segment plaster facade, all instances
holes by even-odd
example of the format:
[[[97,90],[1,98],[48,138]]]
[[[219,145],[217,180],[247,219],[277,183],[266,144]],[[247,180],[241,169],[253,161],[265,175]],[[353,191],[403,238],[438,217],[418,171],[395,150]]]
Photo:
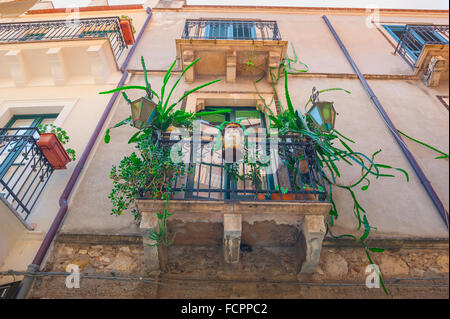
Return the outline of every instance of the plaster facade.
[[[407,169],[410,179],[408,183],[400,172],[393,178],[374,180],[368,191],[358,191],[359,202],[366,210],[372,226],[376,227],[371,236],[381,238],[407,238],[448,239],[448,229],[379,114],[323,20],[322,15],[327,15],[344,44],[398,129],[445,152],[449,152],[449,113],[436,96],[448,96],[448,71],[439,86],[432,88],[425,86],[415,72],[398,54],[394,55],[395,43],[379,24],[448,24],[448,12],[382,11],[379,21],[375,21],[366,11],[335,10],[330,13],[320,9],[312,10],[272,8],[226,8],[181,6],[179,1],[172,7],[165,2],[155,6],[149,23],[128,65],[129,76],[126,85],[143,85],[144,81],[140,59],[143,55],[149,72],[149,81],[157,90],[161,87],[165,72],[176,58],[178,62],[169,85],[181,74],[183,63],[182,49],[177,44],[191,45],[192,57],[201,58],[210,62],[199,65],[193,76],[182,80],[172,96],[177,97],[199,85],[217,78],[222,81],[201,90],[176,107],[197,111],[207,106],[259,106],[254,84],[250,78],[236,71],[234,78],[227,69],[231,65],[224,54],[218,63],[212,57],[223,50],[222,44],[209,40],[196,40],[202,45],[200,50],[181,37],[186,19],[257,19],[277,21],[284,47],[278,58],[294,57],[294,49],[299,60],[308,66],[308,72],[289,76],[289,88],[294,106],[302,110],[311,93],[312,87],[323,89],[335,87],[344,88],[352,93],[334,92],[324,93],[323,98],[333,100],[338,113],[336,127],[345,135],[355,140],[355,148],[369,155],[382,148],[377,162]],[[59,234],[100,235],[142,235],[139,226],[130,214],[112,216],[108,195],[112,186],[109,177],[110,168],[134,150],[127,142],[135,130],[127,125],[111,131],[111,142],[107,145],[99,138],[70,198],[68,213]],[[111,74],[102,83],[96,80],[92,69],[87,69],[85,82],[61,82],[58,86],[51,80],[27,84],[19,88],[8,80],[3,81],[5,87],[0,87],[0,116],[11,116],[6,109],[11,102],[24,101],[69,99],[76,102],[60,124],[72,137],[69,145],[81,154],[110,97],[97,92],[114,88],[121,75],[118,69],[127,52],[115,63],[109,57]],[[14,224],[9,231],[0,231],[13,254],[0,253],[0,270],[12,268],[24,271],[40,245],[39,236],[26,243],[18,234],[31,232],[9,215],[4,223]],[[30,217],[30,223],[35,223],[37,232],[44,236],[58,209],[58,199],[64,188],[76,163],[72,163],[68,170],[55,173]],[[448,212],[449,202],[449,173],[448,160],[435,160],[436,154],[411,141],[405,140],[408,146],[416,158]],[[355,233],[356,223],[349,195],[337,189],[334,198],[341,214],[334,229],[336,233]],[[130,115],[129,105],[119,96],[103,131]],[[56,19],[64,18],[67,14],[56,13],[40,15],[27,15],[16,18],[9,18],[4,22]],[[133,9],[125,13],[131,16],[138,33],[147,15],[144,10]],[[358,169],[342,166],[343,176],[341,182],[349,183],[357,179]],[[272,99],[272,89],[268,80],[258,82],[257,88],[268,101]],[[86,11],[79,14],[84,17],[118,15],[124,13],[116,11]],[[318,261],[318,255],[308,250],[306,257],[310,273]],[[284,85],[281,81],[275,85],[281,106],[285,106]],[[305,241],[313,241],[324,236],[320,224]],[[76,61],[79,57],[81,66],[86,63],[87,55],[75,55],[69,64],[77,70]],[[41,51],[48,48],[44,42],[17,44],[14,49],[42,45]],[[33,74],[44,74],[49,80],[52,74],[37,65]],[[141,96],[138,90],[128,93],[132,100]],[[243,52],[251,52],[253,43],[247,43]],[[74,42],[66,41],[60,46],[72,46]],[[270,63],[270,57],[265,57],[264,64]],[[1,209],[0,214],[7,214],[8,210]],[[19,229],[11,234],[12,228]]]

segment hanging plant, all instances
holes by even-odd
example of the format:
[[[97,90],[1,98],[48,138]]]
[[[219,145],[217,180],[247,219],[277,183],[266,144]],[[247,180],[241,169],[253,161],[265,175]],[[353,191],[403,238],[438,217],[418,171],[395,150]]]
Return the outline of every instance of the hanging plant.
[[[321,115],[319,109],[312,111],[318,105],[315,101],[321,93],[333,91],[342,91],[350,95],[352,93],[342,88],[330,88],[313,92],[304,107],[304,115],[298,107],[295,111],[289,94],[288,81],[288,75],[302,73],[309,71],[307,65],[299,61],[292,46],[294,58],[286,57],[277,68],[269,68],[274,99],[278,94],[275,85],[284,77],[284,88],[286,100],[286,107],[280,105],[281,112],[275,115],[268,105],[272,104],[273,100],[267,103],[260,93],[254,80],[254,86],[264,106],[264,112],[271,122],[271,127],[277,129],[280,136],[293,134],[312,141],[321,169],[321,174],[329,185],[329,195],[331,206],[329,213],[329,218],[326,225],[327,231],[332,236],[336,238],[348,237],[358,241],[363,247],[371,265],[373,263],[370,253],[379,253],[385,249],[374,247],[369,247],[366,242],[371,230],[375,228],[368,222],[367,213],[358,200],[355,192],[356,188],[366,191],[370,185],[370,175],[377,179],[381,177],[396,177],[388,171],[402,172],[409,183],[409,174],[403,169],[376,162],[376,157],[382,150],[378,150],[369,156],[353,150],[350,146],[354,141],[346,137],[331,125],[323,126],[319,125],[313,116]],[[333,187],[345,190],[350,194],[353,202],[353,212],[358,224],[357,231],[362,231],[362,235],[358,237],[350,234],[335,235],[330,231],[339,215],[338,209],[333,199]],[[352,166],[357,165],[361,171],[361,176],[354,184],[344,185],[337,181],[342,175],[336,163],[342,163]],[[376,269],[381,284],[386,294],[388,293],[381,276]],[[298,69],[293,65],[297,63],[303,65],[305,69]],[[322,105],[327,107],[331,111],[330,105]],[[281,192],[280,197],[284,194],[281,188]],[[334,120],[328,123],[334,123]]]

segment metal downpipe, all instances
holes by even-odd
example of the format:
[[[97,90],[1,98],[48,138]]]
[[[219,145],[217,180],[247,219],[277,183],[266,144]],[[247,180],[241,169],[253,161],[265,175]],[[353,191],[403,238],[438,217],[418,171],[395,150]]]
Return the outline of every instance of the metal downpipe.
[[[448,217],[448,213],[445,209],[440,199],[434,190],[423,171],[420,167],[413,155],[409,150],[381,104],[350,55],[346,48],[335,31],[327,17],[324,14],[322,17],[336,40],[344,54],[366,90],[370,97],[370,98],[375,105],[390,131],[400,147],[426,191],[440,215],[445,222],[448,230],[449,224]]]
[[[59,200],[60,207],[57,214],[40,247],[32,263],[28,267],[27,272],[33,273],[39,271],[40,266],[46,255],[48,250],[52,243],[63,221],[68,209],[68,199],[81,173],[95,143],[112,109],[119,94],[119,92],[115,92],[109,101],[94,131],[89,140],[87,145],[74,170]],[[135,42],[129,52],[120,69],[123,73],[117,87],[119,87],[123,85],[128,77],[129,73],[126,68],[141,38],[144,31],[152,16],[151,8],[147,8],[146,11],[148,15],[137,37]],[[24,275],[21,286],[15,299],[25,299],[34,281],[34,277],[31,273],[30,275]]]

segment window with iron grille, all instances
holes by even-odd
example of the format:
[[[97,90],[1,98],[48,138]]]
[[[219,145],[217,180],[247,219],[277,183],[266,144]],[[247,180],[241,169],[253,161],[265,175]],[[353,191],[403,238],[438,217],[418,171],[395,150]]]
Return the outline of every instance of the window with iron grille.
[[[426,44],[448,44],[448,26],[420,25],[382,25],[384,29],[388,32],[397,43],[396,53],[397,51],[410,65],[416,62]]]
[[[205,28],[205,39],[224,39],[247,40],[256,39],[255,25],[254,22],[239,22],[235,21],[232,23],[225,21],[207,21]]]
[[[6,126],[0,129],[0,196],[9,203],[24,220],[26,220],[37,201],[53,171],[53,169],[35,142],[39,139],[39,132],[37,128],[39,124],[51,124],[57,116],[57,114],[34,114],[32,115],[17,115],[13,116]]]
[[[240,20],[204,19],[186,19],[182,35],[182,39],[215,39],[238,40],[273,40],[278,41],[282,39],[278,25],[276,21],[262,20]]]

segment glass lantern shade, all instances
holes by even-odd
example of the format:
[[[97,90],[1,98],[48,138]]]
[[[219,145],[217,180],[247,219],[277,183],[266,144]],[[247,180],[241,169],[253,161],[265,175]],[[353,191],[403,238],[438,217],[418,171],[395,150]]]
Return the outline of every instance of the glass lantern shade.
[[[131,103],[131,113],[133,122],[133,126],[140,129],[150,126],[149,125],[153,119],[148,120],[152,114],[152,112],[156,109],[157,105],[156,103],[146,97],[142,97],[132,102]]]
[[[336,112],[333,105],[333,102],[327,102],[323,101],[323,102],[316,102],[308,112],[314,124],[319,130],[327,132],[334,128],[335,122]]]

